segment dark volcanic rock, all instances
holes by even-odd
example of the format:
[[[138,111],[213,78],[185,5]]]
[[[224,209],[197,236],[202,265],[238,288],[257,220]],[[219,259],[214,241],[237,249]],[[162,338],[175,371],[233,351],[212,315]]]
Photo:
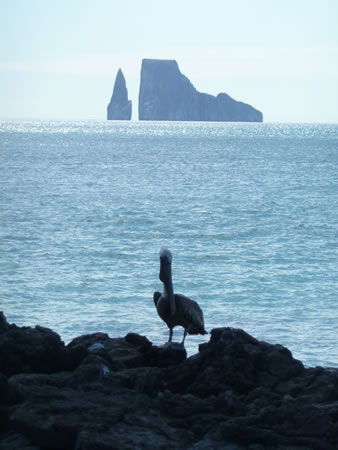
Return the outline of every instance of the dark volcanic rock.
[[[140,91],[139,92],[139,120],[146,120],[203,121],[229,121],[262,122],[263,118],[262,113],[249,105],[235,100],[225,93],[218,94],[216,97],[208,94],[198,92],[186,76],[181,73],[176,60],[163,60],[145,59],[142,61]]]
[[[119,69],[115,80],[112,96],[107,108],[107,120],[130,120],[132,112],[132,102],[128,98],[128,92],[126,86],[126,82],[123,74],[121,69]]]
[[[39,326],[34,328],[28,327],[17,327],[15,324],[4,326],[4,320],[0,319],[0,372],[8,376],[18,373],[28,373],[32,372],[41,373],[51,373],[63,370],[72,370],[77,366],[87,353],[86,349],[82,346],[74,346],[71,348],[66,348],[59,335],[50,329]]]
[[[156,347],[145,337],[130,332],[125,338],[111,338],[102,332],[78,337],[65,347],[54,332],[40,327],[33,328],[4,325],[5,319],[0,317],[1,345],[9,344],[15,353],[20,354],[14,365],[2,364],[8,373],[0,375],[0,449],[70,449],[79,450],[106,449],[248,449],[336,449],[338,444],[338,371],[333,369],[313,368],[307,369],[284,347],[259,341],[242,330],[229,328],[213,329],[209,343],[201,344],[199,353],[187,359],[183,347],[177,344]],[[51,367],[49,356],[39,340],[49,343],[56,351],[58,363]],[[76,355],[72,367],[64,362],[63,352]],[[35,350],[27,351],[28,345],[35,345],[41,362],[38,366]],[[28,329],[35,339],[23,343]],[[13,330],[18,347],[13,347]],[[0,355],[2,363],[5,354],[3,346]]]

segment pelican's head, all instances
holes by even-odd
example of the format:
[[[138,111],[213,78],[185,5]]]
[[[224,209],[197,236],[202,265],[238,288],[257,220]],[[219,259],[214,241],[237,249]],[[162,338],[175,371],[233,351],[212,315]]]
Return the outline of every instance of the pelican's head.
[[[160,251],[160,258],[161,260],[164,259],[168,260],[170,264],[172,261],[172,255],[169,249],[162,247]]]
[[[159,277],[162,282],[164,286],[164,296],[167,296],[169,300],[171,313],[173,315],[176,311],[176,307],[174,299],[171,268],[172,256],[170,251],[166,248],[161,248],[160,253],[160,270]]]

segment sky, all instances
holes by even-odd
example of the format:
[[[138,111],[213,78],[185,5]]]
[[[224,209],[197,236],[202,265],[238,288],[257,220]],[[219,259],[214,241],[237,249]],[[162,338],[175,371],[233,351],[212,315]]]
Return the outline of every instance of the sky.
[[[67,120],[106,119],[106,108],[111,96],[117,71],[120,67],[125,75],[129,97],[133,103],[133,121],[138,119],[138,96],[142,58],[176,59],[182,73],[187,76],[198,91],[216,95],[223,92],[262,111],[266,122],[338,123],[338,0],[11,0],[0,0],[0,119],[26,119]]]

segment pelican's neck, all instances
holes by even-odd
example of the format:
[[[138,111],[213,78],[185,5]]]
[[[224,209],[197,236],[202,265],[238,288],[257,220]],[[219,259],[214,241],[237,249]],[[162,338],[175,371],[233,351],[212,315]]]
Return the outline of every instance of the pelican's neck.
[[[163,295],[166,299],[167,298],[173,293],[173,286],[172,279],[171,266],[170,261],[166,260],[163,261],[161,261],[160,280],[162,281],[163,287]]]
[[[174,296],[173,285],[171,277],[169,277],[164,281],[163,282],[163,296],[168,303],[170,310],[172,315],[174,315],[176,311],[176,306]]]
[[[163,282],[163,298],[164,296],[167,300],[169,298],[169,294],[170,296],[172,292],[173,294],[173,286],[172,279],[164,281]]]
[[[172,278],[171,269],[171,259],[172,261],[171,255],[169,251],[163,252],[165,251],[161,250],[160,257],[160,272],[159,277],[163,284],[163,292],[162,296],[169,302],[171,313],[172,315],[175,314],[176,308],[174,297]]]

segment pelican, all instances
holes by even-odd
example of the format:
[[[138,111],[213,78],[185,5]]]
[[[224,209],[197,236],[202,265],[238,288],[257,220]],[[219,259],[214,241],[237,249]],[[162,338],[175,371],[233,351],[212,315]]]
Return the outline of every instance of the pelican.
[[[166,248],[160,249],[160,269],[159,278],[163,284],[163,292],[154,291],[153,298],[158,314],[167,325],[169,329],[169,338],[168,342],[171,342],[173,334],[173,328],[176,326],[182,326],[184,329],[183,339],[181,344],[184,345],[184,341],[187,333],[192,334],[207,334],[204,325],[203,313],[197,302],[196,302],[181,294],[174,294],[173,288],[171,268],[172,256],[170,251]]]

